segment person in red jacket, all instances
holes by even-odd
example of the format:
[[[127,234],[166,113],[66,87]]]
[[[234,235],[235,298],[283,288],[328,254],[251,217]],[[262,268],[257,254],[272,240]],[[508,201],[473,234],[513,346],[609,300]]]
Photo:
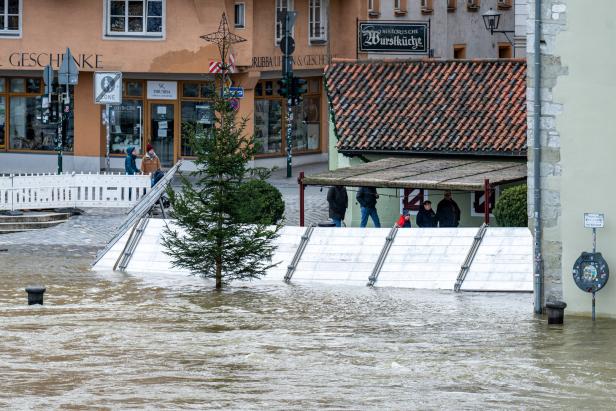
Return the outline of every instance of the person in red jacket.
[[[408,209],[403,209],[402,215],[401,215],[396,223],[396,227],[401,228],[409,228],[413,225],[411,225],[410,214]]]

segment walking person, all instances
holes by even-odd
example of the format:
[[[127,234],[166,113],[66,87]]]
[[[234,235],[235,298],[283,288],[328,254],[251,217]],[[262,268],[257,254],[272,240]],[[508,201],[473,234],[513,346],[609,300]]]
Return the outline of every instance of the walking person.
[[[141,167],[141,171],[145,174],[151,175],[151,181],[152,187],[162,178],[164,174],[161,169],[160,160],[156,154],[151,144],[147,144],[146,148],[146,152],[142,159]]]
[[[403,209],[402,214],[399,218],[395,225],[396,227],[401,228],[410,228],[412,227],[410,213],[408,209]]]
[[[433,209],[429,200],[423,201],[423,203],[417,215],[416,220],[417,226],[423,228],[430,228],[437,227],[438,223],[437,216]]]
[[[436,213],[439,225],[439,227],[457,227],[459,223],[461,214],[460,209],[457,204],[452,197],[451,191],[445,191],[443,199],[438,204]]]
[[[344,186],[335,186],[329,188],[327,195],[327,199],[329,206],[329,216],[335,224],[336,227],[342,227],[342,221],[344,220],[346,211],[348,207],[348,197],[346,189]]]
[[[376,228],[380,228],[381,226],[376,207],[377,200],[379,196],[375,187],[361,187],[356,195],[356,198],[361,208],[361,222],[360,226],[363,228],[367,226],[368,216],[372,219],[373,223]]]
[[[138,154],[135,147],[129,146],[126,151],[127,154],[125,160],[125,171],[127,175],[134,175],[139,173],[139,170],[136,165],[136,161]]]

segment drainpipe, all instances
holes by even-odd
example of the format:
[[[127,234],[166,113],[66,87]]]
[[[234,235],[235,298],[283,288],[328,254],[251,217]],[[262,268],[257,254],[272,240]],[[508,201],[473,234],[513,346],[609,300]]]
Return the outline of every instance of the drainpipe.
[[[541,177],[540,173],[541,153],[541,129],[540,125],[541,113],[541,50],[540,46],[542,25],[541,26],[542,6],[542,0],[535,0],[534,45],[534,76],[533,80],[534,92],[533,148],[533,161],[534,229],[534,311],[537,315],[542,313],[543,291],[543,265],[541,248],[542,238],[541,207]]]

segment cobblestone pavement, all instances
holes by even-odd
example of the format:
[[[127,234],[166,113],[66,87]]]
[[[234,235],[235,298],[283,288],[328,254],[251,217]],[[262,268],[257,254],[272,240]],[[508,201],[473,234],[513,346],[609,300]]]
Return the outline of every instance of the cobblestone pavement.
[[[59,225],[45,229],[0,235],[0,250],[7,249],[11,251],[20,248],[21,253],[27,254],[44,250],[46,255],[53,254],[64,254],[70,257],[74,251],[75,257],[85,250],[90,254],[95,254],[97,249],[105,246],[126,216],[128,209],[87,209],[83,215],[71,217],[68,221]],[[286,179],[286,170],[276,170],[269,181],[281,191],[285,204],[285,225],[299,225],[299,188],[297,182],[297,176],[302,170],[309,174],[325,171],[327,167],[326,162],[317,164],[294,168],[292,179]],[[321,192],[318,187],[306,187],[305,194],[306,225],[326,220],[328,216],[328,210],[325,189]]]

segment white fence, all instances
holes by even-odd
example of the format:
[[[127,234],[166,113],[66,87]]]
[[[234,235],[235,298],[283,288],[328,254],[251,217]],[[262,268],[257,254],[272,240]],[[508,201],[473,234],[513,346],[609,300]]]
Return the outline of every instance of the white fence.
[[[150,190],[151,180],[150,175],[96,174],[73,174],[66,173],[61,175],[51,174],[35,174],[0,176],[0,210],[12,210],[35,209],[66,207],[105,207],[129,208],[133,206]]]

